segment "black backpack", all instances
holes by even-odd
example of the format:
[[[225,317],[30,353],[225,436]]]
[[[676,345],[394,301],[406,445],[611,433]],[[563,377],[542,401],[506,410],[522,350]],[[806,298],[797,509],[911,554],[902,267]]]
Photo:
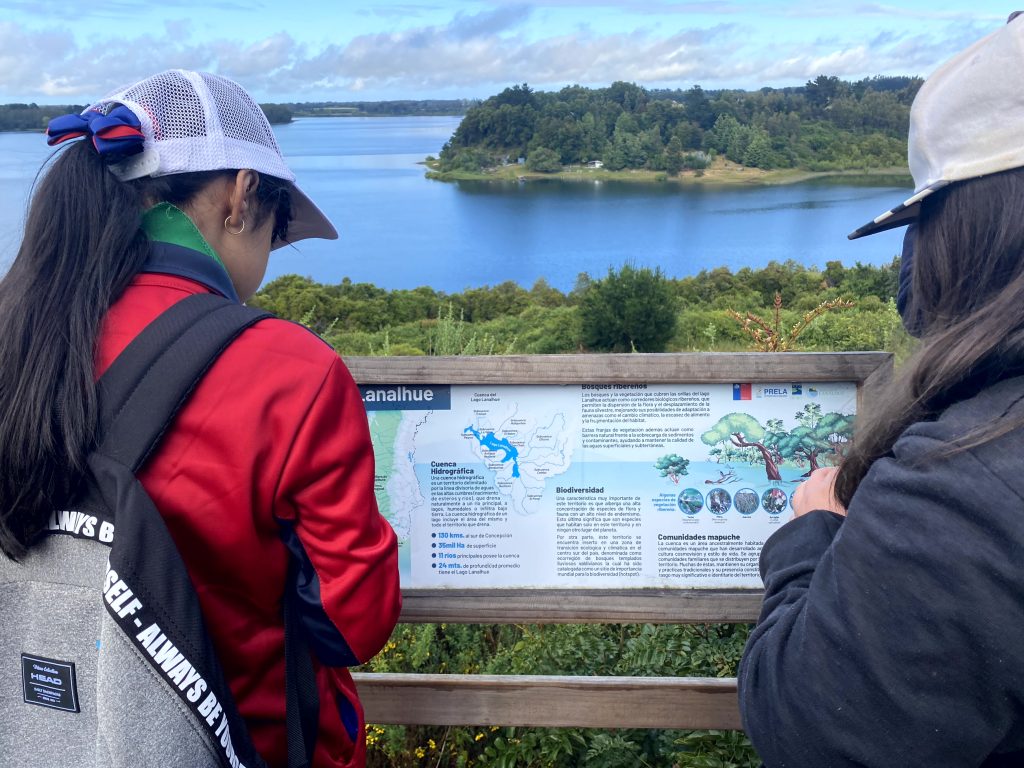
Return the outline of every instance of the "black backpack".
[[[77,509],[55,511],[48,530],[19,563],[0,557],[0,761],[1,765],[114,767],[180,765],[204,768],[263,768],[265,763],[255,750],[226,683],[185,565],[160,515],[135,475],[146,461],[206,370],[243,329],[270,315],[210,294],[199,294],[180,301],[151,323],[118,357],[99,381],[100,427],[97,448],[90,454],[87,488]],[[301,768],[312,763],[319,707],[312,662],[299,626],[294,583],[299,574],[291,568],[284,601],[288,754],[288,768]]]

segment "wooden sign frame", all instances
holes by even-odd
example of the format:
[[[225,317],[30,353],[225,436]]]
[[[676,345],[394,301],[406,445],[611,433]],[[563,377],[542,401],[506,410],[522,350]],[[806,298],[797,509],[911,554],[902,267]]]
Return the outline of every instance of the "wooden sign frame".
[[[692,353],[536,355],[444,357],[349,357],[344,359],[356,382],[365,385],[435,384],[442,385],[502,384],[562,385],[612,383],[683,384],[729,384],[735,382],[854,382],[857,386],[857,409],[859,414],[876,391],[893,377],[893,355],[880,352],[820,353],[791,352],[787,353]],[[458,623],[654,623],[755,622],[761,602],[761,590],[681,589],[494,589],[403,589],[404,604],[401,621],[411,623],[447,622]]]

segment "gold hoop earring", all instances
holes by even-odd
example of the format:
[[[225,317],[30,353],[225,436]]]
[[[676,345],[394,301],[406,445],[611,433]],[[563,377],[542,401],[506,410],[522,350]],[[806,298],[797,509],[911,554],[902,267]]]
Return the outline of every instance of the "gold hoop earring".
[[[231,216],[230,215],[224,219],[224,227],[226,231],[230,234],[235,235],[239,235],[244,232],[245,226],[245,221],[243,217],[241,220],[241,225],[237,231],[233,230],[230,225]]]

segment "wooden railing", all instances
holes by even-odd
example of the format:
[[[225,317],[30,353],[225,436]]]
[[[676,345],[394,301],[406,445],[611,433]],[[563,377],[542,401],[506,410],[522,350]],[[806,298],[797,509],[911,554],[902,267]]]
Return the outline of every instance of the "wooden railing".
[[[478,725],[633,728],[740,729],[735,678],[613,677],[360,673],[355,676],[369,723],[416,725]],[[510,593],[496,590],[406,591],[403,622],[485,623],[726,623],[755,621],[760,605],[760,591],[680,590],[523,590]]]

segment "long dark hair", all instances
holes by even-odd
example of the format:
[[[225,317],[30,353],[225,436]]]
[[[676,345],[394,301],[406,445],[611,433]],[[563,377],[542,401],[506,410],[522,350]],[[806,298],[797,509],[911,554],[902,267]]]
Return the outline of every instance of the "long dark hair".
[[[236,170],[171,175],[128,182],[118,182],[88,141],[81,141],[61,150],[37,186],[30,206],[21,246],[6,276],[0,282],[0,550],[12,559],[22,556],[33,539],[45,528],[50,513],[72,504],[84,477],[87,457],[95,438],[97,411],[94,358],[99,327],[108,308],[141,269],[150,249],[140,225],[144,205],[162,200],[182,207],[215,178]],[[275,234],[286,234],[289,213],[286,182],[262,175],[257,193],[257,220],[267,214],[271,200],[276,210]]]
[[[914,422],[934,419],[951,404],[1003,378],[1024,373],[1024,169],[1017,169],[954,184],[924,199],[916,230],[913,252],[910,299],[905,313],[922,330],[922,344],[858,428],[856,438],[839,470],[835,487],[838,500],[848,506],[859,483],[876,460],[888,454],[902,432]],[[941,458],[984,444],[1024,425],[1024,416],[1002,418],[967,435],[930,458]]]

